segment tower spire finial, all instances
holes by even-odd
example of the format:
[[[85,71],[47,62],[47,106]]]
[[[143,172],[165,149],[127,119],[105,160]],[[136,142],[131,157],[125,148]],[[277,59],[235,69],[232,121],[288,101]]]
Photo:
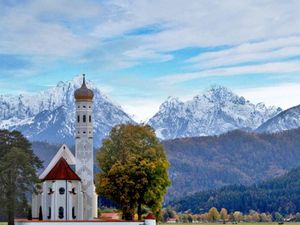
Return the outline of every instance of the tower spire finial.
[[[83,74],[83,83],[85,86],[85,74]]]

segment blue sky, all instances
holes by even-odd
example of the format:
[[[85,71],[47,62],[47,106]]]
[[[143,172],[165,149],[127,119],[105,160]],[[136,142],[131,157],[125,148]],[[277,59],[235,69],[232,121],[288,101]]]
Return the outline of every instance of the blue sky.
[[[183,100],[187,100],[204,91],[214,84],[223,85],[256,103],[261,102],[286,108],[300,103],[300,0],[281,1],[261,0],[245,0],[241,1],[231,0],[179,0],[138,0],[134,1],[120,0],[103,1],[79,0],[8,1],[1,0],[0,8],[0,94],[35,93],[56,84],[61,80],[69,80],[79,74],[86,73],[89,79],[96,83],[103,92],[124,108],[126,112],[135,116],[137,120],[147,119],[158,110],[159,105],[169,96],[175,96]]]

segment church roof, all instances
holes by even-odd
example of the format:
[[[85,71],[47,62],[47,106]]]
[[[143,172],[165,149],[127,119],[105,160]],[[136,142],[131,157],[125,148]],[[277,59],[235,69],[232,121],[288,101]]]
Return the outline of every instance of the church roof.
[[[83,75],[83,82],[81,87],[74,92],[74,96],[77,101],[84,100],[92,100],[94,96],[94,94],[92,90],[87,88],[85,80],[85,75]]]
[[[79,176],[74,172],[67,162],[62,156],[58,161],[57,163],[46,176],[43,180],[81,180]]]
[[[74,156],[66,144],[63,144],[51,161],[46,168],[39,177],[42,181],[46,176],[52,169],[57,163],[60,159],[62,157],[66,160],[69,165],[74,165],[76,164],[76,160]]]
[[[154,215],[151,213],[150,213],[144,218],[147,220],[155,220],[156,219]]]

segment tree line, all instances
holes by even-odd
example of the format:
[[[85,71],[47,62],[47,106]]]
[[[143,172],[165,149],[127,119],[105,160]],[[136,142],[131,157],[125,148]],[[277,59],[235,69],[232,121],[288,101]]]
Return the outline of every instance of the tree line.
[[[231,185],[219,189],[213,190],[202,191],[171,202],[170,205],[180,212],[183,212],[189,210],[194,213],[201,213],[202,210],[207,211],[212,207],[223,208],[227,208],[230,212],[239,211],[243,213],[248,213],[251,209],[260,212],[278,212],[284,215],[295,214],[300,211],[300,167],[292,170],[286,174],[277,178],[271,179],[271,180],[249,186],[239,185]]]
[[[167,207],[162,210],[162,221],[165,222],[174,221],[178,223],[214,223],[218,222],[223,224],[228,223],[253,222],[278,222],[291,221],[300,222],[300,213],[294,214],[290,214],[285,216],[278,212],[272,213],[268,213],[263,212],[261,213],[254,210],[250,210],[249,212],[245,213],[238,211],[228,212],[227,208],[222,208],[219,210],[215,207],[210,208],[207,212],[203,212],[198,214],[194,214],[190,211],[178,213],[171,207]]]

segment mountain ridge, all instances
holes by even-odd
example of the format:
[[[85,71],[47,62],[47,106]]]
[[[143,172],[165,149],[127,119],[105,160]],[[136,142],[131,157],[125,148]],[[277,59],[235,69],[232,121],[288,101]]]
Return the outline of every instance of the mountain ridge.
[[[259,126],[256,130],[256,132],[263,133],[273,133],[280,132],[286,130],[295,129],[299,127],[300,127],[300,104],[296,106],[292,107],[281,112],[277,115],[272,118],[271,118],[264,123]]]
[[[274,106],[268,107],[262,103],[254,104],[242,97],[235,94],[225,87],[215,85],[201,95],[197,95],[191,100],[184,102],[181,101],[177,98],[170,97],[164,102],[161,105],[158,112],[149,120],[149,124],[155,129],[158,136],[162,139],[172,139],[180,137],[185,137],[218,135],[236,129],[252,131],[269,119],[273,117],[282,111],[282,109]]]
[[[15,129],[20,131],[28,138],[32,141],[46,141],[55,144],[60,144],[65,143],[69,144],[74,142],[75,122],[75,110],[74,91],[82,85],[82,76],[76,76],[74,79],[66,82],[60,81],[56,86],[43,91],[35,95],[30,96],[20,95],[16,96],[10,95],[0,95],[0,127],[3,129]],[[114,103],[88,80],[87,84],[94,92],[94,105],[99,107],[94,107],[94,134],[95,132],[94,145],[99,146],[102,140],[109,132],[111,128],[115,125],[123,123],[135,123],[122,109],[120,106]]]

